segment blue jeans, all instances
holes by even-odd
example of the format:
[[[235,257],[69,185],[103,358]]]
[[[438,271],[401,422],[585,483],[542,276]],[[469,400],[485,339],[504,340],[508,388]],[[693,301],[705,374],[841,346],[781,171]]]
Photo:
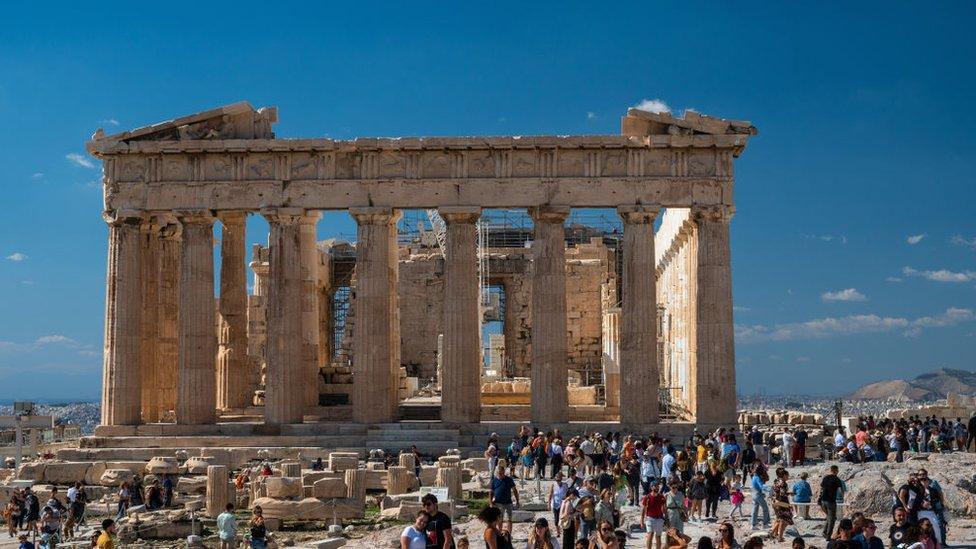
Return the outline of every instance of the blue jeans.
[[[770,523],[770,515],[768,505],[766,501],[765,494],[761,493],[753,493],[753,507],[751,519],[751,524],[753,528],[756,528],[760,509],[762,510],[763,518],[763,525],[768,527]]]

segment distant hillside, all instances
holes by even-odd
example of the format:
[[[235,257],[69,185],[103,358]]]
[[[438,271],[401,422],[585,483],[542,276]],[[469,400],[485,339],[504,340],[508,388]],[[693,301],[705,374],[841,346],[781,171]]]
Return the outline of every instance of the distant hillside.
[[[933,400],[943,398],[949,393],[968,395],[976,394],[976,372],[963,370],[942,368],[928,373],[922,374],[909,381],[899,379],[882,381],[862,386],[849,397],[855,399],[899,399],[915,401]]]

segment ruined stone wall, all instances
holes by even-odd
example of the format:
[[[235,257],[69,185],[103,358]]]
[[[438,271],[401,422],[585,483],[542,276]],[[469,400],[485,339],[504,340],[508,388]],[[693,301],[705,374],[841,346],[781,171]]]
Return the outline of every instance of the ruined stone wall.
[[[659,354],[662,360],[659,366],[661,376],[661,387],[676,387],[671,394],[679,398],[688,409],[694,409],[692,405],[694,383],[693,358],[695,335],[695,306],[692,276],[694,272],[691,262],[696,260],[692,240],[688,237],[691,229],[689,220],[690,210],[681,208],[667,209],[655,238],[655,250],[657,258],[657,300],[660,308],[659,336],[661,348]]]
[[[438,251],[424,254],[412,254],[400,260],[398,292],[400,312],[401,362],[406,368],[408,375],[423,378],[432,378],[436,376],[437,362],[437,339],[443,328],[444,259]]]
[[[582,373],[590,371],[590,384],[601,383],[602,361],[602,338],[603,302],[601,293],[603,285],[609,281],[609,273],[610,255],[606,247],[599,239],[567,249],[567,276],[566,281],[568,344],[567,360],[569,369]],[[582,380],[586,383],[587,377],[583,375]]]

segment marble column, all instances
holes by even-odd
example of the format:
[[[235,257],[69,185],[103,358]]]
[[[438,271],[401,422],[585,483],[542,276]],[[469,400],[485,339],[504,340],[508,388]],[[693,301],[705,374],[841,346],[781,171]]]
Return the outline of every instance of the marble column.
[[[694,270],[692,291],[695,295],[695,338],[693,342],[695,350],[695,419],[698,424],[711,425],[733,425],[736,419],[736,389],[729,227],[733,211],[731,207],[692,208],[692,217],[694,222],[695,258],[691,263]]]
[[[157,385],[156,361],[158,334],[158,317],[159,305],[158,301],[160,234],[161,227],[157,218],[147,215],[141,226],[140,242],[141,252],[141,283],[142,287],[141,304],[141,345],[140,349],[141,359],[141,407],[142,421],[146,423],[157,423],[160,417],[159,392]]]
[[[119,211],[112,215],[106,214],[105,218],[109,227],[104,351],[101,417],[101,425],[135,425],[140,423],[141,405],[140,346],[141,342],[141,234],[142,214],[135,211]]]
[[[534,223],[534,239],[532,245],[533,270],[532,279],[531,327],[532,349],[531,380],[531,419],[534,424],[545,428],[568,421],[567,356],[567,316],[566,291],[565,234],[563,223],[571,210],[567,207],[543,206],[530,209],[530,214]]]
[[[446,223],[446,246],[444,263],[443,318],[443,377],[441,381],[441,420],[448,423],[471,423],[480,421],[480,396],[481,374],[480,346],[481,338],[476,222],[480,215],[480,207],[443,207],[438,211]]]
[[[303,386],[305,390],[305,406],[310,409],[319,405],[319,302],[317,293],[319,256],[317,246],[316,226],[321,217],[321,212],[308,212],[302,219],[299,230],[301,270],[301,301],[302,359],[302,368],[306,376]]]
[[[304,368],[304,353],[302,343],[302,287],[300,241],[300,226],[305,215],[305,210],[293,208],[282,208],[261,212],[270,224],[269,251],[269,272],[266,317],[267,321],[265,409],[265,423],[276,425],[302,422],[306,405],[306,386],[308,377]]]
[[[178,363],[179,335],[179,310],[182,244],[182,227],[174,215],[160,216],[159,265],[159,283],[157,295],[158,301],[157,310],[158,316],[155,361],[158,413],[158,419],[171,418],[175,410]]]
[[[218,216],[222,226],[220,247],[221,257],[219,311],[220,309],[219,343],[217,370],[217,409],[243,409],[251,402],[248,392],[248,377],[246,369],[247,353],[247,291],[245,259],[245,245],[246,211],[222,211]]]
[[[179,310],[179,329],[176,410],[176,422],[180,424],[213,424],[216,419],[216,313],[214,287],[213,224],[214,219],[210,211],[202,210],[177,212],[183,226]]]
[[[635,206],[618,206],[618,212],[623,222],[623,238],[622,295],[620,321],[620,390],[619,403],[621,424],[636,426],[659,422],[658,397],[660,384],[657,360],[657,306],[654,234],[654,221],[660,209],[658,206]]]
[[[398,269],[398,249],[396,239],[396,223],[401,213],[390,208],[368,207],[351,209],[350,213],[358,223],[356,250],[355,329],[353,356],[353,420],[358,423],[377,423],[394,421],[398,415],[398,372],[400,364],[400,343],[397,287]]]

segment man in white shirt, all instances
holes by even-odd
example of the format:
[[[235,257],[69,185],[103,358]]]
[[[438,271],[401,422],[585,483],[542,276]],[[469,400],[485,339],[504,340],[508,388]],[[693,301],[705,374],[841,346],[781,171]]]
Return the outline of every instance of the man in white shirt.
[[[782,440],[783,442],[781,458],[783,464],[788,467],[793,465],[792,454],[794,443],[794,438],[788,427],[784,432]]]

